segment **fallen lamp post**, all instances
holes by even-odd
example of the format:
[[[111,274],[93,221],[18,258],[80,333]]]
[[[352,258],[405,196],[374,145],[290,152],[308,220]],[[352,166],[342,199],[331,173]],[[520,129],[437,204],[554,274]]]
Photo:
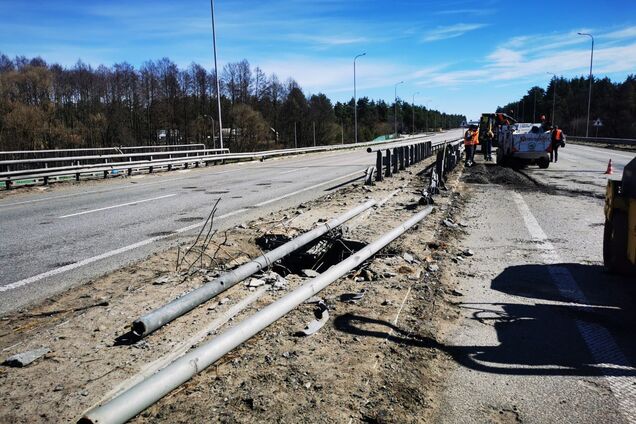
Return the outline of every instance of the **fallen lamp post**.
[[[225,273],[212,281],[135,320],[132,324],[132,330],[134,334],[140,337],[146,336],[157,329],[179,317],[254,274],[266,268],[278,260],[330,231],[375,205],[376,201],[370,200],[317,227],[233,270]]]
[[[106,403],[88,411],[77,423],[81,424],[97,424],[124,423],[138,414],[215,362],[229,352],[252,337],[343,276],[362,263],[430,214],[433,208],[428,206],[408,220],[311,280],[232,327],[206,343],[186,354],[155,374]]]

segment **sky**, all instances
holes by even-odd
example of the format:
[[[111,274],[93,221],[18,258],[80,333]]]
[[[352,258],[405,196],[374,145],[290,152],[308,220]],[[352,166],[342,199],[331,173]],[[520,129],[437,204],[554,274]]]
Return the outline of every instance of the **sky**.
[[[551,77],[548,72],[567,77],[588,75],[591,39],[576,32],[592,33],[595,37],[594,75],[621,81],[630,73],[636,73],[636,0],[553,0],[549,1],[451,0],[443,1],[421,0],[215,0],[219,66],[244,59],[268,73],[276,73],[282,81],[292,76],[308,94],[324,93],[334,101],[345,101],[353,97],[353,57],[364,52],[366,56],[357,59],[357,96],[393,101],[396,82],[398,98],[451,113],[464,114],[470,119],[519,98],[533,85],[546,86]],[[0,52],[9,55],[40,56],[48,62],[72,66],[79,60],[94,66],[127,62],[138,67],[146,61],[167,57],[183,68],[195,61],[209,69],[213,67],[210,4],[208,0],[47,0],[0,0]]]

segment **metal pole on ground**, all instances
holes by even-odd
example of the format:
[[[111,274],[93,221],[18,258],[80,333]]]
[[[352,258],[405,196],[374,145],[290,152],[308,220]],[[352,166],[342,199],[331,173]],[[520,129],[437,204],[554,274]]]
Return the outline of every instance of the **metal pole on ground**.
[[[362,263],[428,216],[433,208],[428,206],[408,220],[397,226],[368,245],[309,281],[235,325],[206,343],[184,355],[150,377],[127,390],[108,402],[89,411],[80,419],[80,423],[106,424],[123,423],[129,420],[217,361],[229,352],[236,348],[293,310],[308,299],[318,293]]]
[[[311,230],[267,253],[233,270],[226,273],[206,284],[141,317],[133,322],[132,327],[134,333],[139,336],[145,336],[186,313],[253,274],[266,268],[276,261],[328,232],[373,206],[376,202],[371,200],[350,210],[343,214]]]

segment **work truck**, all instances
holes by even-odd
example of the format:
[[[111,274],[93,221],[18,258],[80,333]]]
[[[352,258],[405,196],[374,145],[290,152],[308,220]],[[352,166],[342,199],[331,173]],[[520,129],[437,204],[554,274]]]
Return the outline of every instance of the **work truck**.
[[[517,166],[521,167],[529,165],[537,165],[544,170],[550,166],[551,136],[550,131],[544,130],[542,124],[525,123],[503,124],[498,128],[497,141],[497,164],[505,166]]]

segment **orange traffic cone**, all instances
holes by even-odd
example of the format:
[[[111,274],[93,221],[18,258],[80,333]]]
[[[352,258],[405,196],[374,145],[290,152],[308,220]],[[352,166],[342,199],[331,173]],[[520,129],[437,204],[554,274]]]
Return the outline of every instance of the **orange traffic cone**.
[[[610,158],[608,164],[605,174],[610,175],[614,174],[613,173],[613,170],[612,161]]]

